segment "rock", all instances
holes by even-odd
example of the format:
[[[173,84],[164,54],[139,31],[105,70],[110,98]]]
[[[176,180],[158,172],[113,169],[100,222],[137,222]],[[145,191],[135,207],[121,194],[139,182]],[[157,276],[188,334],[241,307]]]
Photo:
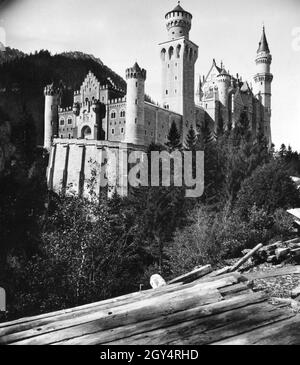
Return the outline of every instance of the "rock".
[[[159,274],[155,274],[151,276],[150,280],[150,284],[153,289],[155,289],[166,285],[166,282]]]

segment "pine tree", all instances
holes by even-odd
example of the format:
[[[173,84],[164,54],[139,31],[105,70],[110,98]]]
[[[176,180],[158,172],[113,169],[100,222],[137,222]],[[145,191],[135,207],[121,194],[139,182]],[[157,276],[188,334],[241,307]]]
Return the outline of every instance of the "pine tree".
[[[168,146],[171,151],[174,150],[182,148],[181,139],[180,133],[179,133],[175,122],[173,121],[167,138],[168,138],[167,146]]]
[[[187,150],[194,151],[197,147],[198,142],[198,138],[194,128],[191,126],[186,137],[185,145],[185,149]]]
[[[280,158],[284,158],[285,157],[287,152],[285,144],[282,144],[280,148],[279,153]]]

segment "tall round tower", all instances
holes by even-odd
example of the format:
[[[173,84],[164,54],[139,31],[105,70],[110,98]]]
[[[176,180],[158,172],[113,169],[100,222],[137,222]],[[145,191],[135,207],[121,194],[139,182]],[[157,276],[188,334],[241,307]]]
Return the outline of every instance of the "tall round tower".
[[[192,15],[188,12],[183,9],[180,5],[180,1],[179,1],[177,6],[171,11],[168,12],[165,17],[166,21],[166,24],[168,32],[169,40],[173,40],[185,36],[188,40],[189,38],[189,32],[191,29]]]
[[[141,69],[136,62],[133,67],[127,69],[126,72],[127,87],[126,104],[126,125],[125,142],[130,143],[142,145],[144,144],[145,129],[144,122],[144,114],[145,92],[146,69]]]
[[[226,128],[228,124],[228,99],[229,89],[231,82],[231,78],[229,74],[224,70],[226,69],[223,69],[217,77],[218,88],[219,96],[219,100],[221,105],[221,109],[220,111],[223,122],[224,127]]]
[[[60,92],[58,88],[55,88],[53,84],[46,86],[44,90],[45,100],[44,126],[44,149],[48,149],[51,147],[53,135],[54,136],[58,134],[58,107],[60,103]]]
[[[256,86],[256,95],[260,95],[263,108],[263,127],[265,135],[268,139],[270,145],[271,143],[271,87],[273,76],[271,73],[270,68],[272,62],[272,58],[266,37],[264,26],[263,31],[261,39],[259,43],[259,47],[257,51],[256,62],[257,69],[257,73],[254,77],[255,82]]]

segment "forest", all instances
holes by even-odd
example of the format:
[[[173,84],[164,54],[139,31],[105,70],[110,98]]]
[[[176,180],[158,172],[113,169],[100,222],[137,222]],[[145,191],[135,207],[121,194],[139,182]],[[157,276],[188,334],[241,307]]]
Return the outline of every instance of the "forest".
[[[0,110],[0,285],[7,291],[8,320],[80,305],[148,288],[150,275],[160,273],[166,280],[182,274],[201,264],[211,264],[216,268],[222,267],[229,258],[236,257],[246,248],[252,248],[256,245],[290,237],[293,226],[293,219],[286,213],[286,209],[300,206],[300,193],[290,176],[300,176],[300,154],[288,146],[282,145],[279,150],[269,148],[261,130],[253,137],[246,113],[242,113],[236,127],[225,130],[220,122],[215,135],[204,125],[199,134],[191,127],[183,144],[175,124],[170,128],[167,146],[150,145],[148,151],[165,149],[170,152],[175,150],[204,151],[205,161],[205,183],[204,194],[198,199],[186,199],[184,187],[142,187],[132,188],[128,197],[120,197],[116,193],[109,199],[105,196],[80,197],[70,194],[55,194],[47,189],[45,174],[48,161],[47,151],[37,145],[36,120],[26,101],[11,117],[9,108]],[[45,52],[35,56],[42,63],[51,56]],[[37,90],[48,77],[42,78],[41,74]],[[17,74],[26,66],[20,64]],[[2,86],[9,87],[4,78]],[[21,63],[27,60],[21,58],[17,61]]]

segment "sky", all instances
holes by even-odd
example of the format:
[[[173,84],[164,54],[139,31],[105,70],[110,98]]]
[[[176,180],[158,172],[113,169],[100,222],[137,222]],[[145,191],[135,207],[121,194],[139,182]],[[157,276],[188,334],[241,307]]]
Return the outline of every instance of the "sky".
[[[0,40],[4,45],[29,52],[46,48],[53,53],[65,51],[81,51],[98,57],[108,66],[121,76],[125,78],[125,69],[133,65],[136,60],[147,72],[146,91],[155,101],[160,101],[161,70],[158,44],[167,40],[164,15],[177,5],[177,0],[20,0],[0,0]],[[190,39],[199,46],[199,56],[196,66],[196,77],[207,74],[214,57],[219,65],[222,60],[227,69],[234,75],[239,72],[243,79],[253,83],[253,77],[256,72],[255,58],[264,23],[273,61],[271,68],[274,78],[272,85],[272,139],[278,149],[283,142],[300,152],[300,0],[181,0],[181,7],[193,14],[193,19]]]

